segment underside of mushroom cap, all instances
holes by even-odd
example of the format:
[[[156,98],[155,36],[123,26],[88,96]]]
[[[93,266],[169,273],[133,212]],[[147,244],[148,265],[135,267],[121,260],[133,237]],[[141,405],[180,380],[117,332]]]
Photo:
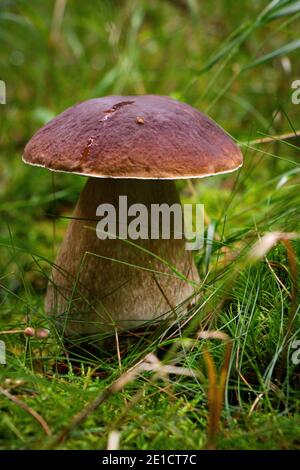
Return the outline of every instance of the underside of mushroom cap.
[[[197,178],[234,171],[242,165],[242,155],[239,148],[232,140],[216,123],[193,107],[168,97],[153,95],[143,95],[141,96],[111,96],[93,99],[80,103],[68,109],[49,122],[34,135],[25,148],[23,159],[28,164],[44,167],[54,171],[68,172],[88,176],[99,177],[153,179],[170,179]]]

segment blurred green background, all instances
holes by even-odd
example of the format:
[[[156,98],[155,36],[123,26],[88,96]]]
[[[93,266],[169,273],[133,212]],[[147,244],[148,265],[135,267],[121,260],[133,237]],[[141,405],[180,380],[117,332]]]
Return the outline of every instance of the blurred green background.
[[[68,211],[72,209],[84,180],[63,175],[55,176],[44,170],[27,167],[20,161],[25,144],[36,130],[61,111],[77,102],[94,97],[112,94],[134,94],[153,93],[169,95],[192,105],[207,113],[229,132],[239,142],[244,143],[260,137],[295,131],[300,108],[291,103],[291,83],[300,76],[299,44],[300,18],[298,1],[269,2],[257,0],[237,3],[232,0],[195,1],[99,1],[82,3],[73,1],[23,1],[1,0],[0,21],[0,79],[6,82],[8,104],[0,106],[0,194],[3,214],[0,234],[7,233],[7,223],[16,224],[13,231],[29,248],[42,237],[40,247],[45,255],[49,254],[49,220],[44,217],[45,213],[53,213],[55,199],[57,213]],[[278,143],[254,150],[243,146],[247,168],[251,170],[243,184],[250,186],[275,174],[275,169],[293,170],[298,166],[287,161],[295,158],[296,151],[289,145],[281,146],[282,154],[278,155]],[[218,181],[203,180],[197,186],[231,186],[226,180],[218,177]],[[206,209],[213,216],[218,214],[210,211],[221,207],[214,192],[215,205]],[[262,63],[255,66],[255,61],[262,58]],[[27,231],[34,223],[34,230]]]

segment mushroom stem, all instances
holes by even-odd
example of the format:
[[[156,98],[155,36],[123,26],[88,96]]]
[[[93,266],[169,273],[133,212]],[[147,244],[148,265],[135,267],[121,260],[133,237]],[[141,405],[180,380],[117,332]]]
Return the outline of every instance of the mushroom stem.
[[[185,250],[185,239],[175,239],[176,235],[171,231],[170,239],[151,239],[150,235],[153,223],[150,217],[152,205],[165,203],[170,206],[175,203],[180,203],[174,182],[169,180],[149,180],[89,178],[82,192],[54,266],[46,297],[46,312],[54,317],[59,329],[65,336],[112,331],[116,329],[132,329],[147,321],[157,322],[171,314],[176,314],[175,310],[180,304],[185,305],[194,293],[194,285],[192,281],[198,281],[198,274],[194,265],[191,252]],[[119,196],[127,196],[128,209],[132,204],[142,204],[148,209],[148,239],[99,239],[96,230],[99,219],[96,215],[97,207],[102,204],[110,204],[116,209],[116,223],[121,218],[120,230],[128,229],[134,217],[126,217],[119,207]]]

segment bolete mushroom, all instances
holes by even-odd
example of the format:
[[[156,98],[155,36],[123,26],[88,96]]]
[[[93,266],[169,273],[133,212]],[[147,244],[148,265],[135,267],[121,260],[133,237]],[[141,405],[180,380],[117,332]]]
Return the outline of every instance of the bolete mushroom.
[[[102,204],[112,204],[118,213],[119,196],[128,196],[128,206],[137,203],[144,204],[148,209],[152,205],[165,203],[170,206],[179,202],[174,180],[186,178],[200,178],[234,171],[242,165],[242,156],[240,150],[226,133],[210,119],[191,106],[164,96],[147,95],[143,96],[112,96],[89,100],[71,107],[51,121],[36,133],[26,146],[23,159],[26,163],[47,168],[53,171],[89,176],[87,182],[81,194],[61,248],[54,265],[46,296],[46,312],[55,317],[58,326],[66,336],[133,328],[146,321],[153,320],[157,322],[193,296],[198,276],[191,253],[185,249],[185,241],[172,234],[170,239],[138,239],[133,241],[116,238],[102,240],[97,237],[97,207]]]

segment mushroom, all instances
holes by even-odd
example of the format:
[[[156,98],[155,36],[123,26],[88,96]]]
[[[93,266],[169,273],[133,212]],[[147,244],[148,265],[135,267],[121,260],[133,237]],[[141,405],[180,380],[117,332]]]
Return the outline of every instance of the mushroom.
[[[24,162],[58,172],[64,172],[87,176],[88,180],[80,196],[64,240],[54,265],[46,296],[45,307],[48,314],[54,316],[59,329],[66,336],[131,329],[147,321],[157,322],[171,314],[176,315],[177,306],[185,306],[195,293],[195,286],[200,280],[190,251],[185,250],[185,241],[172,233],[169,239],[139,239],[131,241],[120,238],[98,239],[96,211],[99,205],[110,204],[116,208],[117,216],[122,216],[119,206],[119,196],[127,196],[128,206],[139,203],[150,209],[153,204],[166,204],[170,206],[179,201],[174,179],[199,178],[235,171],[243,164],[240,150],[226,133],[209,118],[190,106],[168,97],[153,95],[140,96],[111,96],[89,100],[71,107],[48,123],[34,135],[26,146],[23,158]]]

